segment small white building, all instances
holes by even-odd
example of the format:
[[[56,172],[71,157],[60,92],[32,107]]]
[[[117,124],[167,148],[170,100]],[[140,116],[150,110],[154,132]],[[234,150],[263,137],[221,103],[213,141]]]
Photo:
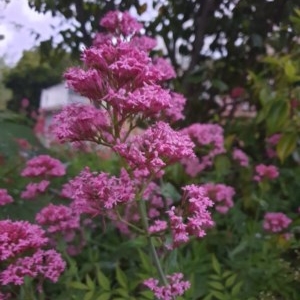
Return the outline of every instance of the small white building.
[[[65,83],[61,83],[42,90],[40,100],[39,111],[40,109],[40,121],[39,132],[38,134],[42,142],[45,146],[49,146],[51,139],[51,135],[49,132],[49,128],[52,123],[53,117],[58,112],[64,107],[70,104],[75,103],[81,103],[90,104],[88,99],[79,95],[72,90],[67,87]]]

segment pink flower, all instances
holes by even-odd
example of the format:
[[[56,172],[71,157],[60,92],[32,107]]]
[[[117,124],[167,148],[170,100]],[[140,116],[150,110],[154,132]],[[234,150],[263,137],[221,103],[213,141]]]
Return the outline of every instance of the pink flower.
[[[152,234],[157,233],[163,231],[167,229],[167,222],[162,220],[155,220],[153,225],[149,226],[149,233]]]
[[[97,143],[106,142],[108,143],[111,142],[111,136],[108,132],[108,128],[109,124],[107,118],[106,112],[91,106],[79,104],[67,105],[69,106],[64,107],[62,111],[54,117],[55,127],[53,128],[53,132],[56,136],[60,142],[92,141]]]
[[[194,185],[190,185],[183,187],[185,194],[182,205],[183,205],[184,209],[172,207],[167,213],[168,213],[170,219],[170,223],[173,239],[173,248],[179,246],[180,244],[185,243],[189,240],[189,236],[193,235],[200,238],[206,235],[206,230],[214,225],[210,212],[209,213],[208,208],[213,206],[213,202],[207,197],[205,189],[203,187]]]
[[[143,26],[127,12],[122,12],[115,10],[117,11],[111,11],[106,14],[100,21],[100,25],[105,28],[112,33],[121,34],[125,36],[131,35],[139,31]]]
[[[0,273],[0,281],[2,285],[14,284],[15,285],[24,285],[24,277],[28,276],[32,278],[37,278],[40,280],[46,278],[53,282],[57,282],[60,276],[66,267],[66,263],[62,259],[61,255],[54,250],[47,250],[47,251],[39,249],[31,256],[22,257],[18,258],[15,262],[11,263],[5,270]]]
[[[67,84],[70,88],[79,93],[83,96],[94,100],[101,99],[105,95],[105,91],[103,85],[102,76],[100,72],[95,69],[90,69],[86,71],[75,67],[76,68],[71,68],[64,74],[64,78],[67,80]]]
[[[230,95],[233,99],[235,99],[241,97],[243,94],[244,96],[245,90],[243,87],[236,87],[232,89]]]
[[[162,80],[167,80],[172,79],[176,77],[176,74],[174,69],[170,63],[165,59],[160,57],[158,57],[154,59],[154,64],[162,74]]]
[[[0,262],[8,259],[10,260],[14,258],[18,257],[24,253],[29,253],[44,246],[48,243],[48,239],[45,236],[45,231],[40,228],[39,226],[31,224],[26,221],[22,221],[0,220]]]
[[[167,123],[159,122],[150,127],[141,135],[134,138],[131,143],[123,144],[119,144],[114,147],[114,150],[127,160],[128,164],[134,172],[136,177],[146,177],[151,174],[157,177],[161,177],[163,173],[163,169],[167,166],[176,162],[184,158],[194,157],[193,149],[194,145],[191,141],[188,136],[180,132],[174,131]]]
[[[249,166],[249,158],[241,149],[235,148],[233,151],[233,152],[232,156],[234,160],[238,162],[240,166],[245,167]]]
[[[176,297],[178,296],[182,296],[185,292],[187,290],[190,288],[190,282],[186,281],[183,280],[183,274],[181,273],[174,273],[174,274],[166,276],[168,281],[168,285],[159,285],[159,280],[158,280],[154,278],[150,278],[144,281],[144,285],[148,287],[151,291],[153,291],[155,296],[157,299],[166,300],[172,300]]]
[[[182,95],[174,92],[171,93],[171,98],[170,107],[166,109],[164,113],[167,119],[171,122],[175,122],[179,120],[183,120],[185,118],[183,114],[184,107],[186,102],[186,98]]]
[[[233,207],[234,204],[232,199],[235,194],[235,190],[232,187],[221,184],[207,183],[201,186],[205,189],[205,190],[209,198],[215,203],[215,210],[222,214],[226,214],[231,207]]]
[[[4,206],[5,205],[13,202],[13,198],[9,195],[7,190],[5,189],[0,189],[0,206]]]
[[[48,155],[40,155],[33,158],[26,162],[26,164],[25,169],[21,172],[21,176],[26,177],[49,177],[47,176],[54,177],[58,177],[62,176],[66,174],[65,166],[57,159],[53,158]]]
[[[273,134],[273,135],[267,138],[266,139],[266,143],[267,143],[266,147],[266,151],[269,158],[272,158],[277,157],[277,153],[276,152],[275,147],[278,143],[280,140],[282,136],[282,134]]]
[[[85,213],[93,215],[102,215],[116,206],[133,200],[135,195],[134,187],[129,177],[128,173],[124,170],[121,171],[120,177],[111,176],[106,173],[92,173],[87,167],[77,177],[70,182],[74,190],[72,207],[78,214]]]
[[[225,152],[224,146],[224,142],[223,129],[219,125],[211,124],[193,124],[188,127],[183,129],[182,132],[188,135],[195,144],[196,146],[196,151],[201,153],[198,158],[196,157],[187,159],[183,159],[181,162],[185,168],[186,173],[191,176],[194,177],[206,168],[212,165],[214,157],[220,154]]]
[[[74,214],[71,208],[63,205],[54,205],[50,203],[50,204],[42,209],[36,216],[36,221],[40,226],[45,226],[50,234],[61,233],[61,234],[70,232],[80,227],[80,220],[78,215]]]
[[[39,195],[45,192],[50,184],[50,182],[46,180],[42,180],[41,182],[37,183],[30,183],[26,186],[26,190],[21,193],[21,198],[31,200],[35,198]]]
[[[277,233],[281,232],[289,226],[292,221],[290,218],[289,218],[284,214],[280,212],[269,212],[265,214],[263,223],[263,227],[265,231],[272,233]]]
[[[276,178],[280,175],[279,174],[277,167],[273,165],[269,165],[260,164],[255,167],[256,175],[254,176],[254,180],[260,182],[265,179],[269,179],[271,180]]]

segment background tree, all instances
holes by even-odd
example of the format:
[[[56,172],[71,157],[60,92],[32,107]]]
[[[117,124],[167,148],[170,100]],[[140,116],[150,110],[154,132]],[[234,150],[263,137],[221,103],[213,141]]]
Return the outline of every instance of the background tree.
[[[60,32],[63,38],[60,47],[72,49],[73,54],[78,55],[81,44],[88,46],[91,45],[93,34],[99,30],[99,18],[106,12],[115,8],[123,10],[133,7],[141,14],[150,6],[158,12],[153,21],[146,24],[148,33],[153,36],[160,36],[165,44],[168,57],[181,76],[176,83],[178,87],[188,98],[187,115],[188,122],[199,121],[206,121],[216,114],[220,114],[225,107],[221,107],[215,102],[216,94],[229,93],[232,88],[238,86],[245,86],[249,70],[256,72],[260,71],[262,67],[258,58],[266,53],[267,48],[288,52],[292,40],[296,37],[289,18],[295,8],[299,5],[299,1],[276,0],[272,1],[263,0],[171,0],[165,3],[157,0],[142,5],[137,1],[75,1],[29,0],[30,6],[39,12],[45,13],[50,11],[54,15],[62,14],[66,19],[76,18],[76,29],[68,29]],[[51,40],[44,43],[44,50],[51,44]]]
[[[30,103],[30,110],[34,110],[38,109],[42,89],[49,87],[62,81],[62,74],[66,67],[70,65],[71,61],[69,55],[62,51],[54,53],[54,49],[48,56],[47,62],[41,59],[39,48],[32,51],[25,51],[21,59],[16,66],[10,69],[5,73],[4,82],[7,88],[12,89],[12,99],[9,101],[8,106],[12,111],[19,111],[21,100],[27,98]]]

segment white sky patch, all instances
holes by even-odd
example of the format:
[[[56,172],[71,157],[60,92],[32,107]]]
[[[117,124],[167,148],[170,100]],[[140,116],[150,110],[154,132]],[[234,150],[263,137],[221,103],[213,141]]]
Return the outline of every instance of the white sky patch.
[[[11,65],[17,62],[21,58],[23,50],[28,50],[39,44],[40,41],[45,40],[58,33],[59,22],[63,19],[56,17],[57,18],[52,17],[50,13],[40,14],[29,8],[27,0],[12,0],[7,4],[0,1],[0,34],[4,34],[4,39],[0,41],[0,57],[4,57],[6,62]],[[40,38],[36,41],[35,34],[39,34]]]

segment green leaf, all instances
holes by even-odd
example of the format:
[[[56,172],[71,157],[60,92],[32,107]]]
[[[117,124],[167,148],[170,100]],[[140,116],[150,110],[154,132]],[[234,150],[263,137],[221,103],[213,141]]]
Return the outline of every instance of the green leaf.
[[[98,300],[109,300],[111,297],[111,293],[107,292],[105,293],[104,293],[97,298],[95,299]]]
[[[295,80],[296,74],[296,69],[292,61],[290,60],[289,60],[285,62],[284,67],[284,71],[289,80]]]
[[[140,294],[141,295],[145,298],[151,300],[155,299],[154,298],[153,292],[151,291],[144,291],[140,292]]]
[[[215,297],[220,300],[227,300],[227,296],[222,293],[218,291],[211,291],[211,294]]]
[[[83,299],[84,300],[92,300],[94,296],[94,290],[91,290],[93,291],[88,291],[90,292],[86,293]]]
[[[297,134],[293,133],[286,133],[281,137],[279,142],[276,147],[276,151],[279,158],[280,158],[281,162],[284,162],[287,157],[295,150],[297,143]]]
[[[109,291],[110,289],[110,282],[108,278],[98,269],[97,272],[97,279],[100,286],[105,290]]]
[[[243,282],[239,281],[241,282],[239,282],[233,287],[231,292],[232,296],[237,296],[239,293],[243,284]]]
[[[124,289],[120,288],[117,289],[116,288],[113,292],[115,293],[114,294],[122,296],[126,298],[127,297],[129,297],[128,291]]]
[[[80,282],[70,282],[69,284],[68,282],[68,287],[75,288],[73,289],[85,290],[89,290],[89,287],[86,285]]]
[[[122,286],[122,287],[127,289],[128,285],[128,283],[127,278],[125,274],[119,267],[120,266],[117,266],[116,271],[116,275],[118,283]]]
[[[221,269],[220,265],[215,256],[216,255],[212,255],[212,265],[215,272],[219,275],[221,275]]]
[[[153,269],[153,266],[150,260],[150,259],[142,250],[138,249],[138,253],[139,253],[140,260],[144,269],[144,270],[149,272],[150,271]]]
[[[213,296],[211,293],[207,295],[203,300],[211,300]]]
[[[222,290],[221,291],[225,289],[225,287],[219,282],[215,281],[211,281],[207,283],[209,284],[209,285],[214,288],[218,290]]]
[[[285,124],[289,119],[289,109],[290,111],[289,105],[290,104],[285,101],[275,101],[270,108],[269,112],[268,113],[266,121],[267,121],[267,125],[269,133],[274,133],[283,129]]]
[[[225,285],[227,287],[231,287],[234,283],[236,279],[237,275],[238,274],[234,274],[232,275],[226,280]]]
[[[94,290],[95,288],[95,284],[92,280],[88,274],[86,276],[86,280],[87,286],[88,286],[90,290]]]

